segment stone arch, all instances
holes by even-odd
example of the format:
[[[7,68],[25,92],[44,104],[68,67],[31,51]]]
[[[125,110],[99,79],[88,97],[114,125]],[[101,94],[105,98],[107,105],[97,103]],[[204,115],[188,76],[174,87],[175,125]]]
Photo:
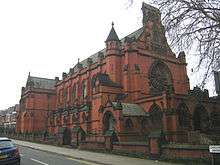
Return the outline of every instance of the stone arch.
[[[149,117],[151,124],[152,130],[162,130],[163,128],[163,114],[159,106],[158,105],[154,103],[150,108],[149,113],[150,116]]]
[[[170,91],[170,92],[174,90],[172,84],[173,80],[172,79],[172,75],[170,71],[170,70],[166,64],[159,60],[156,60],[151,66],[148,73],[149,83],[150,88],[150,92],[154,94],[155,93],[160,93],[164,91]]]
[[[112,113],[113,112],[108,111],[106,112],[105,113],[103,117],[103,132],[105,133],[107,131],[114,131],[115,119]]]
[[[188,108],[186,104],[185,103],[181,103],[177,106],[177,110],[176,113],[177,111],[178,120],[178,124],[180,128],[189,129],[190,127],[190,113]]]
[[[194,130],[196,130],[203,131],[203,132],[208,130],[209,126],[209,116],[207,111],[203,105],[197,105],[195,108],[193,115],[193,122]]]

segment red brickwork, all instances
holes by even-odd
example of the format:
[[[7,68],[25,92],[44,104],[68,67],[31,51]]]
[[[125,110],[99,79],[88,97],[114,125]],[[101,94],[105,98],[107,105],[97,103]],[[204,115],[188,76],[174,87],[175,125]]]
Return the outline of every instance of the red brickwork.
[[[32,78],[29,76],[28,78],[26,87],[22,87],[22,93],[20,101],[20,108],[18,112],[16,127],[16,131],[24,133],[29,132],[29,133],[42,132],[47,131],[47,124],[50,111],[51,111],[55,110],[56,100],[55,90],[53,89],[46,89],[46,88],[39,85],[38,86],[28,83],[30,81],[33,83],[42,83],[41,81],[37,81],[35,82],[35,79],[39,79],[40,78],[35,78],[32,82]]]
[[[26,89],[22,92],[20,113],[18,119],[17,130],[21,132],[43,130],[48,126],[49,133],[60,138],[61,143],[66,144],[73,144],[83,148],[95,146],[102,146],[102,142],[109,140],[110,143],[119,142],[147,142],[148,135],[154,132],[163,132],[165,140],[169,142],[189,142],[188,131],[196,131],[204,133],[217,132],[219,129],[220,118],[212,116],[219,116],[220,99],[216,97],[209,97],[207,90],[203,91],[196,87],[190,91],[189,81],[186,70],[187,64],[185,58],[185,52],[180,52],[177,56],[172,52],[166,40],[164,28],[161,22],[160,14],[159,10],[147,4],[143,3],[142,9],[143,13],[143,25],[141,28],[120,40],[119,39],[113,25],[108,37],[105,42],[106,48],[89,57],[89,58],[76,64],[68,73],[63,73],[62,80],[56,79],[55,89]],[[159,145],[152,142],[152,152],[158,149],[153,145]],[[134,146],[127,145],[127,149],[133,152]],[[50,112],[48,122],[46,121],[48,109]],[[137,151],[143,149],[143,147],[137,146]],[[122,146],[115,145],[113,148],[121,148]],[[143,153],[149,152],[144,149]]]
[[[184,142],[188,141],[187,131],[192,130],[208,131],[205,125],[202,124],[206,116],[199,118],[200,110],[203,107],[202,113],[207,112],[209,118],[211,111],[217,110],[218,100],[214,98],[209,98],[207,91],[202,91],[197,88],[190,92],[189,82],[186,70],[186,66],[185,53],[181,51],[177,57],[170,49],[166,41],[165,33],[161,23],[159,11],[149,5],[143,4],[143,27],[124,38],[119,40],[117,35],[113,26],[106,41],[106,48],[71,68],[69,73],[63,73],[62,79],[56,83],[56,112],[50,116],[50,121],[49,132],[56,135],[60,129],[69,128],[75,138],[83,132],[83,140],[87,141],[93,136],[102,138],[105,134],[114,133],[114,140],[119,141],[145,141],[148,134],[154,131],[163,130],[167,141]],[[155,14],[153,19],[149,17],[151,11]],[[73,130],[78,128],[82,131],[74,132]],[[198,112],[194,114],[196,108]],[[77,142],[82,140],[78,138]]]

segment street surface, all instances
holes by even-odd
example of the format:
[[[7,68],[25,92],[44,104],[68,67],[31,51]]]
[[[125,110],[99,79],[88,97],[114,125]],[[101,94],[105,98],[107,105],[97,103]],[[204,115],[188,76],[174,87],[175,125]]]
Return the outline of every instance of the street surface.
[[[21,165],[98,165],[102,164],[115,165],[169,165],[172,163],[158,161],[154,160],[145,159],[133,158],[125,156],[113,155],[115,154],[100,153],[88,151],[62,147],[43,144],[36,143],[25,141],[17,140],[13,139],[14,143],[19,146],[21,155]]]
[[[21,165],[98,165],[98,164],[85,161],[81,160],[79,160],[64,156],[56,154],[54,154],[47,152],[42,151],[33,149],[26,147],[19,146],[19,148],[21,156]]]

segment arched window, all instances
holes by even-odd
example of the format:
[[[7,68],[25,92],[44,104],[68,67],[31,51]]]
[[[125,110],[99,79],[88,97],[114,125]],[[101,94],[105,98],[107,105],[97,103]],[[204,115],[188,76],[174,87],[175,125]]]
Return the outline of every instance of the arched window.
[[[163,128],[163,124],[162,119],[163,115],[161,110],[159,106],[158,105],[154,103],[151,107],[149,112],[150,116],[150,121],[152,126],[152,130],[161,130]]]
[[[82,122],[86,122],[86,116],[84,112],[82,115]]]
[[[86,81],[85,79],[82,83],[82,98],[85,99],[87,95],[87,86]]]
[[[177,108],[178,122],[180,127],[183,128],[190,128],[190,114],[188,109],[186,105],[187,104],[182,103],[180,104],[179,104]]]
[[[93,75],[91,81],[91,88],[92,90],[95,86],[96,79],[97,75]]]
[[[203,132],[208,130],[209,128],[209,118],[208,113],[205,108],[205,107],[201,105],[197,105],[194,111],[193,116],[193,120],[194,130],[198,130],[203,131]]]
[[[54,126],[54,119],[52,115],[49,120],[50,122],[51,127],[53,124]]]
[[[215,109],[215,110],[211,112],[210,116],[211,122],[211,128],[215,130],[219,130],[220,128],[220,111],[217,109]]]
[[[141,120],[141,129],[146,129],[148,124],[149,124],[147,118],[146,120],[145,118]]]
[[[130,129],[134,128],[133,127],[133,123],[131,119],[129,117],[125,122],[125,128]]]
[[[66,114],[63,118],[63,122],[66,126],[67,122],[67,118]]]
[[[80,134],[80,139],[81,141],[85,141],[86,139],[86,135],[85,131],[81,129]]]
[[[104,115],[103,119],[104,131],[105,132],[111,130],[111,131],[114,130],[115,120],[112,113],[110,112],[106,112]]]
[[[75,84],[72,88],[72,102],[74,102],[76,98],[77,94],[76,93],[76,86]]]
[[[77,120],[76,115],[74,114],[72,114],[72,123],[76,122]]]
[[[63,94],[64,102],[64,107],[68,106],[67,105],[67,93],[68,95],[67,90],[65,87]]]
[[[62,101],[62,90],[59,90],[58,95],[58,103],[60,104]]]
[[[172,82],[171,74],[168,67],[162,62],[160,61],[155,61],[151,66],[149,72],[149,80],[150,90],[152,94],[157,94],[167,90],[173,91]]]

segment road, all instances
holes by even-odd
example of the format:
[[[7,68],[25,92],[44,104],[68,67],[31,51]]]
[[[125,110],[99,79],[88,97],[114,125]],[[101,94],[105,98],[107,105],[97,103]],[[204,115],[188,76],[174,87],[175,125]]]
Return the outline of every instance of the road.
[[[67,157],[60,155],[51,153],[38,150],[26,147],[19,146],[19,150],[21,155],[21,165],[98,165],[98,164],[81,160],[75,159],[68,157]]]

